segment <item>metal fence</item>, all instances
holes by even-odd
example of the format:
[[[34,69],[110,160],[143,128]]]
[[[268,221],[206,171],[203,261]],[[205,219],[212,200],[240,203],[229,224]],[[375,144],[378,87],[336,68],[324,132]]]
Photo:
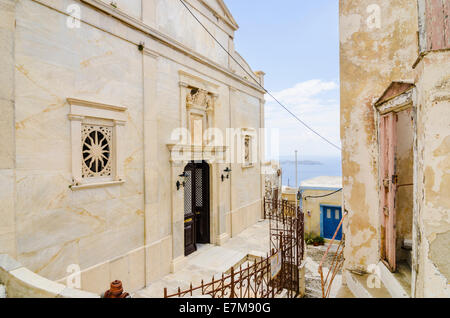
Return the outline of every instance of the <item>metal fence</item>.
[[[264,257],[248,260],[246,265],[236,268],[232,267],[227,273],[223,273],[219,279],[214,277],[208,282],[202,281],[200,285],[195,287],[191,284],[189,288],[184,290],[179,289],[175,293],[169,294],[167,288],[164,289],[164,298],[193,297],[228,298],[273,298],[280,297],[293,298],[298,296],[300,287],[299,269],[304,253],[304,237],[303,214],[299,208],[281,201],[265,200],[264,205],[265,218],[269,220],[271,252]]]
[[[324,298],[328,298],[330,295],[333,283],[336,276],[342,269],[345,261],[344,256],[345,238],[345,234],[343,234],[342,238],[338,245],[337,249],[334,253],[333,259],[330,268],[326,269],[326,273],[325,275],[323,265],[335,241],[335,239],[339,231],[342,227],[345,219],[348,213],[344,213],[339,225],[331,241],[329,242],[328,247],[326,252],[323,256],[320,264],[318,270],[318,272],[321,278],[322,296]]]

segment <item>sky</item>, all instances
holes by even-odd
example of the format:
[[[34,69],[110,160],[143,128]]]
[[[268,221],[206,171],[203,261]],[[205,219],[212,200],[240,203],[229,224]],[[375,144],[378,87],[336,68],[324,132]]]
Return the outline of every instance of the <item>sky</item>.
[[[246,60],[255,71],[260,70],[265,71],[265,87],[288,108],[322,135],[340,146],[339,95],[339,53],[338,0],[316,0],[312,1],[302,0],[224,0],[240,27],[235,36],[235,48]],[[297,149],[303,158],[319,157],[340,157],[340,151],[332,147],[310,132],[270,98],[266,95],[266,128],[278,130],[280,142],[279,151],[281,156],[293,155]]]

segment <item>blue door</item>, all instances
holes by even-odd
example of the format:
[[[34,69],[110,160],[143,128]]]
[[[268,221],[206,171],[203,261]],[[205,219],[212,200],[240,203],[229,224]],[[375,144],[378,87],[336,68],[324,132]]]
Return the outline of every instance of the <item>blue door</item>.
[[[325,206],[321,206],[321,223],[322,236],[327,239],[332,239],[339,225],[342,218],[342,211],[341,207],[335,206],[327,206],[323,205]],[[340,241],[342,238],[342,226],[338,232],[335,239]]]

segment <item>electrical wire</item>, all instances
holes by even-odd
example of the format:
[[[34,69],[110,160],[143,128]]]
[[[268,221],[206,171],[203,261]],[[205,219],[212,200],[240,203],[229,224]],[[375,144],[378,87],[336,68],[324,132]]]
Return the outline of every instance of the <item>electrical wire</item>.
[[[309,198],[321,198],[330,196],[339,192],[343,190],[342,188],[338,190],[328,194],[317,196],[307,196],[303,198],[306,200]]]
[[[247,75],[270,96],[284,109],[299,122],[305,127],[319,137],[324,141],[333,147],[339,150],[343,150],[339,146],[335,144],[322,135],[307,124],[285,106],[270,92],[254,78],[252,74],[245,69],[228,51],[205,26],[190,9],[184,0],[179,0],[183,5],[190,13],[195,19],[205,30],[215,41],[228,55],[240,68],[242,68]]]

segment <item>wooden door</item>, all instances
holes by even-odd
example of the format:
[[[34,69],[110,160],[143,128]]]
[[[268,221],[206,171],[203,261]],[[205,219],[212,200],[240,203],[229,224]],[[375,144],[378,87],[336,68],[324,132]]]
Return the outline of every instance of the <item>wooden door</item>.
[[[187,176],[185,181],[184,192],[184,225],[185,247],[185,257],[191,254],[197,250],[196,244],[195,221],[195,214],[193,208],[193,204],[194,196],[193,198],[194,180],[193,176],[195,172],[195,168],[191,163],[185,167],[185,172]]]
[[[323,222],[323,237],[332,240],[338,228],[342,218],[342,208],[337,206],[327,206],[323,205],[325,206],[321,206],[321,210]],[[336,235],[335,240],[342,240],[342,226]]]
[[[184,228],[185,234],[185,255],[187,256],[197,250],[197,244],[210,244],[210,176],[209,165],[205,162],[201,163],[191,163],[186,166],[185,171],[187,176],[184,190],[185,194],[185,224]]]
[[[382,231],[381,243],[382,241],[381,258],[393,273],[396,269],[396,217],[395,200],[397,187],[396,164],[396,148],[397,140],[396,121],[397,115],[393,113],[389,113],[380,117],[380,127],[379,129],[380,143],[380,212]]]
[[[200,244],[210,244],[210,211],[209,207],[210,203],[210,194],[209,187],[210,189],[209,181],[209,165],[205,162],[200,164],[196,164],[195,171],[195,199],[194,203],[193,208],[195,212],[196,230],[196,242]]]

